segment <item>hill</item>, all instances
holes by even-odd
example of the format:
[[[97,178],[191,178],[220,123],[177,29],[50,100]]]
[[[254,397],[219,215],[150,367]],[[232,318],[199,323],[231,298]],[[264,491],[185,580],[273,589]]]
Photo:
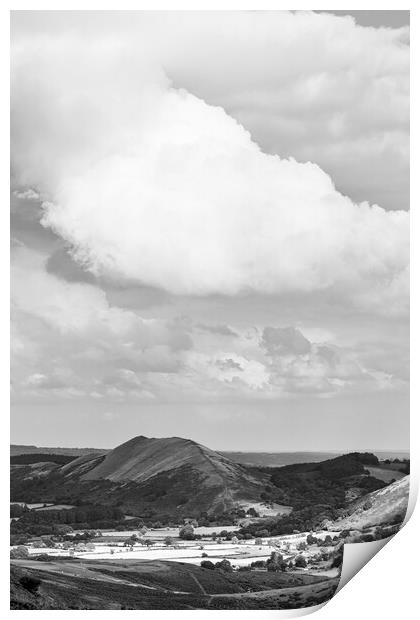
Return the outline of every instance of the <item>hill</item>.
[[[221,451],[220,453],[227,458],[234,461],[248,466],[267,467],[280,467],[292,464],[312,462],[319,462],[337,456],[342,453],[328,452],[307,452],[263,452]]]
[[[32,445],[26,445],[10,444],[10,456],[13,457],[19,455],[32,454],[32,455],[40,453],[45,454],[63,455],[68,456],[76,457],[94,453],[104,453],[109,450],[94,448],[72,448],[50,447],[39,447]]]
[[[35,560],[14,560],[11,564],[10,595],[11,609],[57,610],[82,609],[111,609],[115,610],[134,609],[262,609],[291,609],[319,604],[331,598],[337,586],[338,579],[299,572],[277,573],[262,572],[258,573],[226,572],[219,569],[211,570],[190,564],[177,562],[157,561],[115,560],[111,562],[71,560],[67,559],[39,563]]]
[[[69,455],[52,453],[47,453],[38,452],[34,453],[28,453],[12,455],[10,457],[10,465],[24,465],[28,464],[46,462],[50,462],[63,465],[68,463],[78,457]]]
[[[370,493],[354,502],[348,506],[343,516],[332,523],[328,528],[333,530],[354,529],[360,530],[375,526],[391,525],[396,523],[400,523],[404,520],[408,504],[410,476],[406,476],[386,487]]]
[[[379,465],[377,457],[371,453],[350,453],[320,462],[298,463],[276,468],[272,467],[260,469],[270,476],[270,480],[272,484],[271,490],[264,490],[263,499],[274,501],[278,503],[292,506],[296,509],[301,509],[318,504],[333,507],[343,507],[351,501],[369,492],[383,487],[386,483],[369,474],[368,468]]]
[[[307,531],[324,527],[325,523],[332,522],[340,516],[352,502],[365,496],[370,492],[385,488],[387,483],[370,475],[368,467],[378,465],[378,458],[373,453],[351,453],[321,462],[302,463],[276,468],[262,468],[270,477],[271,486],[267,485],[262,494],[262,499],[293,507],[293,511],[288,515],[261,520],[257,523],[249,522],[242,528],[241,533],[256,535],[262,531],[267,531],[267,535],[284,535],[299,531]]]
[[[147,438],[143,436],[134,438],[119,446],[107,454],[103,460],[91,470],[83,476],[85,480],[106,479],[118,482],[132,481],[137,482],[143,482],[163,472],[169,472],[184,466],[190,466],[204,476],[204,484],[207,486],[230,483],[235,484],[236,477],[244,475],[244,471],[233,462],[208,448],[190,440],[177,437],[167,438]],[[67,470],[77,467],[76,461]]]
[[[165,514],[176,516],[197,516],[204,512],[221,513],[231,509],[240,500],[259,500],[262,489],[268,478],[264,473],[254,472],[191,440],[176,437],[156,439],[138,436],[106,453],[96,453],[84,455],[62,466],[53,463],[45,464],[41,470],[33,464],[16,467],[12,474],[12,501],[41,501],[74,504],[97,502],[123,506],[124,510],[135,515],[152,514],[156,515]]]
[[[386,488],[386,482],[369,473],[379,465],[377,457],[370,453],[351,453],[320,462],[302,463],[274,468],[248,467],[232,461],[225,456],[191,440],[177,437],[163,438],[150,438],[138,436],[109,451],[96,452],[80,456],[67,463],[46,461],[36,463],[33,457],[27,457],[31,462],[12,465],[11,501],[18,502],[74,505],[78,515],[66,514],[66,523],[82,523],[91,524],[109,519],[108,513],[93,519],[84,519],[85,507],[99,505],[108,509],[118,509],[121,519],[124,514],[139,517],[147,521],[178,522],[185,517],[204,519],[220,515],[230,523],[238,517],[243,518],[246,512],[240,506],[255,506],[262,503],[291,507],[293,511],[287,517],[271,519],[266,528],[272,534],[284,534],[299,530],[309,530],[327,520],[333,521],[342,516],[341,511],[370,492]],[[16,534],[36,518],[30,513],[13,525]],[[262,528],[251,522],[248,526],[250,530]]]

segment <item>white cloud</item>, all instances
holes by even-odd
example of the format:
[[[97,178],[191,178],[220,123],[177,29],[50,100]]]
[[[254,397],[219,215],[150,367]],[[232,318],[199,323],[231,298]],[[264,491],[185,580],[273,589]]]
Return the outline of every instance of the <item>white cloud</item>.
[[[34,48],[49,45],[51,57],[56,52],[54,38],[64,41],[74,49],[98,42],[107,69],[112,64],[106,54],[109,49],[126,53],[122,74],[132,71],[134,84],[137,75],[139,58],[147,59],[147,63],[162,67],[176,86],[183,87],[211,104],[220,105],[248,129],[264,150],[286,157],[291,155],[302,161],[316,161],[332,176],[342,191],[358,201],[367,200],[394,209],[407,207],[409,191],[409,28],[364,28],[356,25],[352,18],[298,11],[246,12],[215,11],[204,15],[199,12],[168,13],[156,12],[86,14],[80,11],[64,17],[58,13],[42,14],[19,12],[12,16],[13,36],[16,48],[23,49],[35,40]],[[115,86],[110,96],[101,98],[111,107],[118,96],[121,80],[120,75],[112,76],[112,66],[108,71]],[[70,85],[75,76],[72,67],[65,64],[62,69]],[[69,130],[69,149],[74,138]],[[61,62],[66,63],[60,45]]]
[[[26,209],[32,229],[39,226],[34,200],[44,200],[44,225],[60,234],[81,266],[103,276],[103,291],[90,274],[83,283],[78,269],[46,269],[46,257],[16,244],[12,274],[14,307],[13,368],[15,397],[84,399],[100,402],[171,402],[294,397],[304,393],[322,397],[349,392],[398,389],[407,385],[405,338],[396,332],[398,321],[380,318],[376,314],[405,315],[408,298],[408,213],[355,203],[335,190],[334,182],[357,197],[384,196],[386,208],[403,206],[407,165],[408,50],[405,31],[359,29],[349,20],[326,16],[229,12],[207,16],[156,14],[111,17],[67,15],[62,27],[60,15],[16,16],[13,53],[12,150],[16,209]],[[136,313],[142,305],[123,308],[126,283],[136,293],[136,283],[165,289],[180,297],[159,293],[143,311],[149,316],[191,315],[181,319],[145,318]],[[209,301],[196,298],[215,293],[203,314],[199,309]],[[324,302],[320,326],[316,303]],[[56,238],[50,234],[50,252],[56,251]],[[64,253],[59,248],[55,257],[59,267]],[[333,323],[339,313],[347,325]],[[114,291],[105,288],[114,279]]]
[[[35,201],[39,200],[40,197],[38,193],[31,189],[27,189],[29,190],[21,191],[16,190],[12,193],[18,198],[23,199],[31,201]]]
[[[186,363],[190,369],[202,374],[204,378],[208,378],[213,379],[221,383],[238,384],[240,393],[242,385],[253,390],[257,390],[268,388],[269,377],[269,373],[265,365],[254,359],[248,359],[234,352],[226,352],[218,351],[211,355],[195,352],[188,354]]]
[[[62,395],[66,397],[83,396],[109,385],[110,389],[119,390],[123,396],[128,390],[133,397],[151,396],[135,373],[160,372],[178,372],[182,350],[191,348],[191,340],[185,322],[143,318],[128,310],[110,305],[103,290],[91,285],[66,282],[46,272],[44,256],[24,247],[17,247],[12,256],[12,307],[13,313],[12,336],[12,364],[14,385],[46,397],[53,395]]]
[[[408,217],[404,211],[387,212],[377,206],[357,205],[336,191],[331,178],[316,165],[264,154],[251,139],[249,133],[220,108],[212,106],[185,91],[169,87],[156,58],[146,66],[139,49],[119,39],[118,32],[112,39],[97,37],[87,43],[68,35],[58,39],[18,38],[13,63],[13,166],[18,183],[36,187],[46,199],[43,222],[72,245],[74,257],[93,272],[136,281],[163,288],[177,294],[204,295],[215,293],[234,295],[249,290],[261,293],[332,291],[337,298],[367,311],[401,313],[407,307]],[[341,64],[358,73],[364,53],[372,42],[384,47],[383,57],[377,50],[364,72],[370,80],[381,76],[381,59],[398,73],[403,70],[396,35],[361,33],[346,22],[325,22],[335,33],[333,47]],[[288,79],[306,66],[308,84],[297,93],[302,102],[309,95],[316,103],[319,92],[335,92],[328,72],[317,74],[315,61],[306,54],[293,55],[314,27],[310,40],[313,46],[319,42],[320,22],[310,15],[293,22],[297,29],[290,34],[290,15],[282,22],[292,64],[284,76]],[[268,48],[261,43],[255,66],[246,67],[236,83],[258,68]],[[263,77],[268,86],[277,84],[275,65],[269,65]],[[351,50],[347,49],[349,31],[359,35]],[[348,102],[341,100],[342,84],[337,93],[340,108],[347,109]],[[323,62],[331,49],[323,46],[318,51]]]

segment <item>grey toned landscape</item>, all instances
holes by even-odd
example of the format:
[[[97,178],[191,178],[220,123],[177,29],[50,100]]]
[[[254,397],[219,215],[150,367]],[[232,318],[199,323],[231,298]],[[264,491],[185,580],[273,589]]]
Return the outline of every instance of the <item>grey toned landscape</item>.
[[[406,516],[409,488],[409,13],[405,11],[17,11],[11,15],[11,344],[11,504],[10,508],[11,608],[19,610],[250,609],[307,609],[331,599],[339,583],[345,545],[389,538],[399,531]]]

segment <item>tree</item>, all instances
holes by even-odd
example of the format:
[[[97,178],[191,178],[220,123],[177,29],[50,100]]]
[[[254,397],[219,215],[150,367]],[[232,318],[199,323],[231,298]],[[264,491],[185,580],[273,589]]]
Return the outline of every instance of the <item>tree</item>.
[[[247,510],[247,514],[252,517],[259,517],[259,513],[254,509],[256,508],[251,507]]]
[[[29,553],[28,549],[24,546],[23,545],[10,549],[10,558],[13,559],[24,559],[28,558],[29,554]]]
[[[267,560],[266,567],[267,567],[267,571],[274,572],[280,571],[280,566],[271,562],[269,561],[271,560]]]
[[[191,524],[187,524],[179,529],[179,537],[184,540],[194,540],[195,537],[194,532],[194,528]]]
[[[215,569],[215,565],[210,561],[208,560],[202,560],[200,564],[202,568],[213,570]]]
[[[166,536],[164,540],[164,545],[168,547],[173,545],[174,541],[172,537],[168,536]]]
[[[307,565],[307,563],[304,557],[300,555],[301,556],[297,556],[295,560],[295,566],[299,568],[305,568]]]
[[[281,566],[283,563],[283,558],[282,554],[277,551],[273,551],[271,554],[270,558],[266,561],[267,570],[272,571],[279,571],[281,570]]]
[[[216,562],[215,567],[223,571],[224,572],[233,572],[233,568],[229,560],[225,559],[224,559],[219,562]]]
[[[256,560],[258,561],[251,562],[251,568],[262,568],[266,567],[266,562],[263,560]]]

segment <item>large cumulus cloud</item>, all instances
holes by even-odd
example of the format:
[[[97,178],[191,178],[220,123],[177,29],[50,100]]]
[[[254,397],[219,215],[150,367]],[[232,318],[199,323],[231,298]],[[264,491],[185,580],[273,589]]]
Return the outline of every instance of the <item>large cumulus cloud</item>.
[[[367,199],[388,209],[407,208],[409,197],[409,65],[408,28],[369,28],[357,26],[352,18],[301,11],[243,12],[199,12],[77,13],[43,12],[27,13],[22,11],[13,14],[13,37],[18,45],[42,36],[42,46],[54,36],[72,38],[74,47],[101,38],[115,47],[125,45],[129,65],[140,56],[163,67],[176,86],[184,87],[208,103],[221,106],[248,129],[264,150],[285,157],[292,155],[301,161],[314,160],[333,177],[341,191],[358,201]]]
[[[157,57],[150,61],[130,41],[126,45],[119,36],[87,39],[72,34],[62,37],[18,37],[13,62],[12,136],[14,183],[36,189],[44,199],[43,224],[67,240],[74,258],[91,272],[159,287],[176,294],[205,295],[215,293],[234,295],[245,292],[272,293],[331,291],[340,300],[366,310],[404,313],[407,301],[408,217],[404,211],[388,211],[366,203],[356,204],[335,190],[333,180],[314,163],[303,163],[264,153],[246,130],[221,108],[213,106],[183,89],[172,87]],[[292,37],[292,47],[300,42]],[[323,90],[318,82],[312,87]]]

